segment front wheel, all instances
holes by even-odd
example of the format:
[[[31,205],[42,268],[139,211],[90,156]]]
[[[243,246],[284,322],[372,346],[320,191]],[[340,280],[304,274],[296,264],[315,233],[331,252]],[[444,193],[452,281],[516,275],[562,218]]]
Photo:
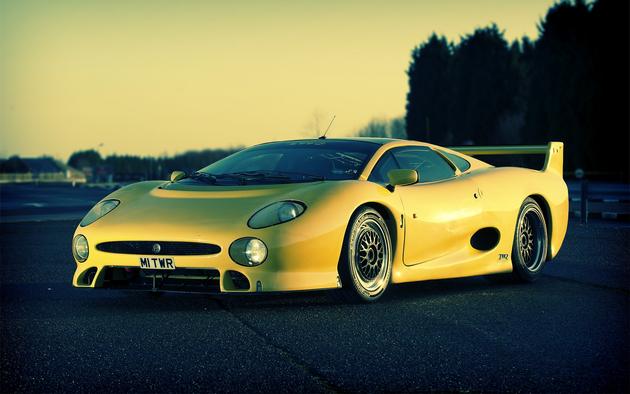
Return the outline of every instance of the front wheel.
[[[537,202],[531,198],[527,198],[523,203],[520,210],[517,222],[512,254],[513,273],[518,280],[526,282],[533,282],[539,277],[545,264],[547,254],[548,242],[547,225],[541,208]]]
[[[392,270],[392,253],[391,238],[385,220],[377,211],[368,207],[357,210],[351,220],[346,235],[339,265],[339,272],[342,283],[342,291],[349,300],[369,302],[375,301],[382,296],[389,284]]]

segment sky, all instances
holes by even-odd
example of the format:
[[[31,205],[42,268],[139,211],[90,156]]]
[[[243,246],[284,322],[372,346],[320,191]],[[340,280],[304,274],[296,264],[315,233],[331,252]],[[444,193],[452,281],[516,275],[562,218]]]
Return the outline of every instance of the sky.
[[[74,151],[98,147],[101,154],[171,155],[193,149],[245,146],[266,141],[314,137],[336,116],[328,135],[333,137],[351,135],[372,119],[389,119],[404,115],[407,86],[406,72],[412,50],[434,31],[454,41],[478,28],[495,22],[510,41],[526,35],[536,39],[538,23],[554,0],[494,0],[284,1],[118,0],[100,1],[82,0],[30,1],[0,0],[0,157],[50,155],[65,160]]]

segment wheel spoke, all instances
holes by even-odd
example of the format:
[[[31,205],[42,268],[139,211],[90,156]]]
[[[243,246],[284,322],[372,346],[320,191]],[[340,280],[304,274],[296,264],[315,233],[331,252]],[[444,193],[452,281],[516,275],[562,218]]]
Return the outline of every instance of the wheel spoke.
[[[539,269],[545,258],[545,231],[544,220],[540,211],[530,206],[522,215],[519,223],[516,244],[519,255],[526,268],[531,271],[535,271]]]
[[[378,286],[379,278],[383,278],[384,267],[387,267],[386,262],[388,258],[388,250],[384,242],[383,235],[383,230],[381,226],[373,222],[363,224],[359,231],[355,261],[355,265],[366,287]]]

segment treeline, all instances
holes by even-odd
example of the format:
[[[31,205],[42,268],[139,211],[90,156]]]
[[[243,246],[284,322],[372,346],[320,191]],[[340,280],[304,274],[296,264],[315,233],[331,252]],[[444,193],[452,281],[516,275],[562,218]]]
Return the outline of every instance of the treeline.
[[[629,77],[628,2],[619,0],[599,0],[592,3],[565,1],[553,5],[539,24],[539,37],[535,42],[525,38],[511,43],[507,42],[502,31],[495,25],[478,29],[462,38],[458,44],[448,42],[445,37],[434,34],[414,49],[408,70],[409,84],[405,118],[408,138],[446,145],[474,144],[481,145],[518,144],[544,144],[552,140],[564,141],[565,145],[565,169],[570,171],[582,167],[589,175],[619,180],[629,178]]]
[[[189,151],[169,157],[145,157],[130,155],[110,155],[104,158],[95,150],[78,151],[72,154],[68,161],[68,165],[83,171],[94,181],[110,181],[120,182],[156,179],[167,179],[173,170],[181,170],[189,173],[200,169],[237,151],[242,148],[234,148],[230,149],[208,149],[197,151]]]
[[[376,118],[371,120],[368,124],[357,131],[356,135],[360,137],[381,137],[403,139],[407,139],[406,127],[404,118],[400,117],[389,120]]]
[[[0,160],[0,173],[26,173],[30,170],[28,167],[19,156],[15,155],[5,160]]]

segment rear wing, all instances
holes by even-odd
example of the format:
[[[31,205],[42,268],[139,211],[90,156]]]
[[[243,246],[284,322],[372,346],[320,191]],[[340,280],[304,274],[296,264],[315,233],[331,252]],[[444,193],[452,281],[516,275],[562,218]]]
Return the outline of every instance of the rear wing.
[[[453,150],[471,156],[494,155],[525,155],[542,154],[546,155],[545,163],[543,167],[542,171],[547,172],[552,172],[562,176],[563,172],[563,142],[549,142],[548,145],[526,145],[504,146],[469,146],[449,147]]]

